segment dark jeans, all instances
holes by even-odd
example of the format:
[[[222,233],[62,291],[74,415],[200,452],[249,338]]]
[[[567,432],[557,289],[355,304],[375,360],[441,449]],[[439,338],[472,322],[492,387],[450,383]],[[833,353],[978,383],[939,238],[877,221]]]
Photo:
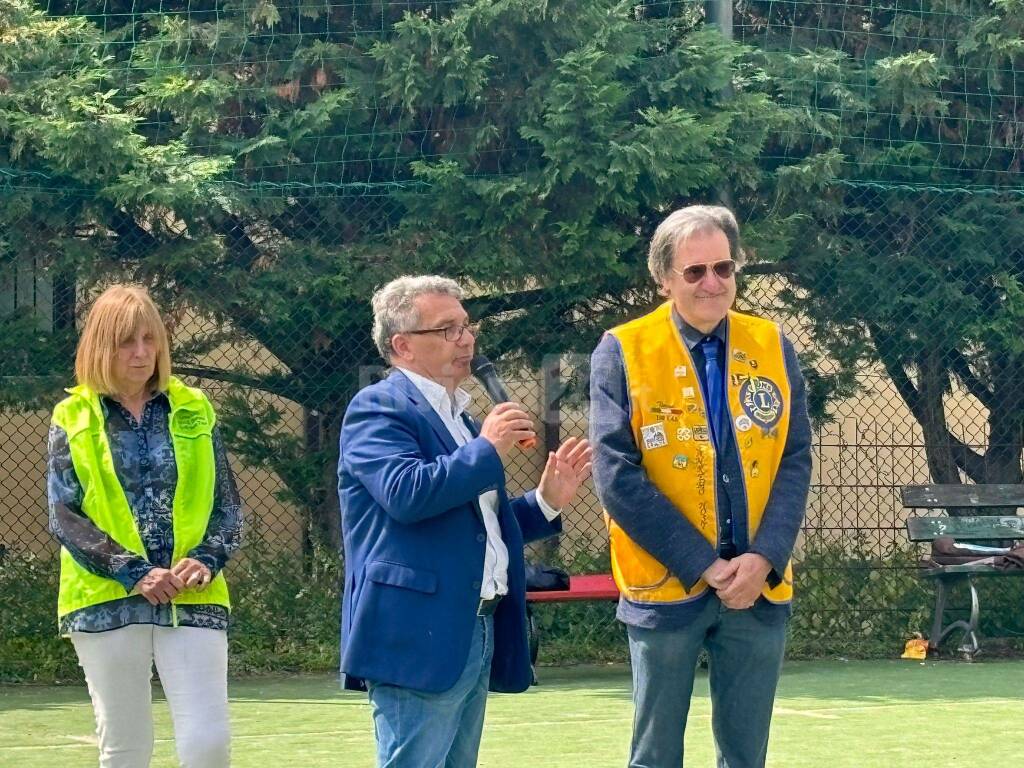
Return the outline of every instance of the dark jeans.
[[[683,741],[698,656],[702,647],[708,651],[713,733],[718,755],[717,768],[762,768],[765,764],[772,708],[784,653],[786,620],[783,616],[753,609],[741,611],[727,609],[713,596],[693,623],[681,630],[665,630],[628,627],[633,676],[635,715],[629,768],[680,768],[683,764]]]

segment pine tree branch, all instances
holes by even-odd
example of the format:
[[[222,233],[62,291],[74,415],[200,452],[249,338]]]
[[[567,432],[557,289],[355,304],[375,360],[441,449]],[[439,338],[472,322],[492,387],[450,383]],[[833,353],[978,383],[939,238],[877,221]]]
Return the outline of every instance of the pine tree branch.
[[[176,365],[173,372],[178,375],[193,376],[204,380],[222,382],[250,388],[278,396],[301,405],[304,404],[301,387],[285,385],[288,379],[281,377],[264,377],[246,374],[240,372],[207,366],[191,365]]]

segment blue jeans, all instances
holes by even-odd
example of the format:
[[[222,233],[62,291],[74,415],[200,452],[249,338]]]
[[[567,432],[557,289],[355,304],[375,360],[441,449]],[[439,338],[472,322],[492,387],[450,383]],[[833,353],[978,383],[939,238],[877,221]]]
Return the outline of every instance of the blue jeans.
[[[680,630],[646,629],[630,626],[628,632],[633,675],[635,714],[629,768],[679,768],[683,765],[684,735],[699,652],[704,647],[709,655],[709,676],[713,731],[719,768],[762,768],[765,763],[772,709],[784,654],[786,619],[754,608],[740,611],[726,608],[713,595],[693,623]]]
[[[453,687],[441,693],[429,693],[387,684],[369,683],[368,687],[376,737],[379,768],[472,768],[476,765],[483,725],[494,643],[493,630],[493,616],[477,618],[465,668]]]

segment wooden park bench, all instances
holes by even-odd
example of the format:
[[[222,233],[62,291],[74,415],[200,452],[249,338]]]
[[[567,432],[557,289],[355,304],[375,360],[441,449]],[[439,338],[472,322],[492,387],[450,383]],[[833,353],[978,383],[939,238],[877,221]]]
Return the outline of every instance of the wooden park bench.
[[[977,577],[996,576],[1024,576],[1024,569],[1009,570],[996,568],[990,563],[979,562],[948,565],[925,564],[921,575],[935,582],[936,596],[932,628],[928,639],[929,649],[936,652],[942,640],[958,629],[963,631],[958,650],[970,661],[978,651],[980,603],[976,582]],[[980,516],[916,516],[907,518],[908,539],[914,542],[932,541],[946,535],[957,542],[996,542],[1024,540],[1024,516]],[[998,508],[1016,508],[1024,505],[1024,485],[990,484],[986,485],[938,485],[904,486],[901,491],[903,508],[919,509],[956,508],[975,510]],[[945,616],[948,598],[953,586],[964,584],[969,588],[971,603],[969,619],[946,622]]]
[[[570,575],[568,590],[528,591],[526,596],[528,603],[528,628],[531,662],[535,664],[539,648],[540,634],[530,606],[534,603],[551,603],[585,601],[618,601],[619,592],[610,573],[604,574]]]

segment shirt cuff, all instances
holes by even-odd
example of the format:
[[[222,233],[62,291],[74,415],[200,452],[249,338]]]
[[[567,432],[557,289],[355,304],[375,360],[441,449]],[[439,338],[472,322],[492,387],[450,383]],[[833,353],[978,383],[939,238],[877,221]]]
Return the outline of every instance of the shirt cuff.
[[[194,550],[188,554],[188,556],[205,566],[211,572],[211,578],[217,575],[221,566],[219,560],[215,555],[205,551],[198,551]]]
[[[555,509],[544,499],[539,489],[535,493],[536,500],[545,518],[550,522],[552,521],[561,514],[561,509]]]
[[[138,581],[149,573],[155,566],[140,558],[131,561],[120,568],[113,574],[113,578],[125,588],[126,592],[131,593]]]
[[[789,561],[789,555],[783,556],[778,553],[771,553],[760,547],[755,544],[749,548],[748,552],[757,554],[765,558],[769,563],[771,567],[766,578],[767,583],[771,587],[775,587],[783,580],[786,567]]]
[[[675,574],[683,584],[684,588],[688,591],[693,589],[703,576],[703,574],[718,558],[718,553],[708,545],[707,549],[711,552],[705,551],[703,559],[698,560],[699,555],[695,553],[693,557],[687,559],[691,561],[691,568],[688,572]]]

